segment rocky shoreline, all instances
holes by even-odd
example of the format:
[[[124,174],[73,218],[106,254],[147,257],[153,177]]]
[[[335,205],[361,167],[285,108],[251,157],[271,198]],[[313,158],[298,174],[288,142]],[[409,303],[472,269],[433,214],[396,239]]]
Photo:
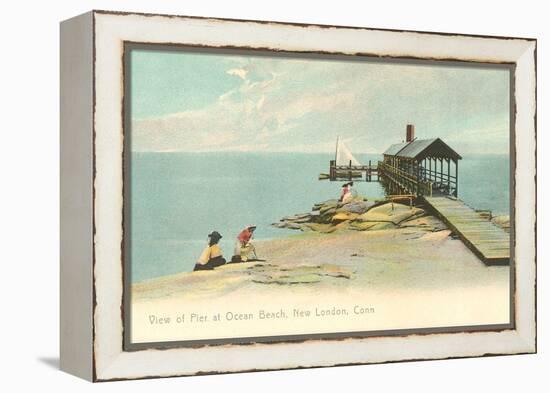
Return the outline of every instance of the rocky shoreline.
[[[284,217],[278,222],[271,224],[275,227],[309,232],[330,233],[347,230],[362,231],[369,231],[416,227],[435,232],[448,229],[441,221],[436,219],[427,211],[419,207],[394,202],[384,199],[371,199],[361,196],[356,196],[346,204],[334,199],[314,204],[310,212]],[[509,216],[499,216],[493,217],[489,211],[486,218],[507,231],[510,229]]]
[[[427,214],[423,209],[385,200],[371,200],[365,197],[357,196],[347,203],[343,203],[336,200],[328,200],[314,205],[311,212],[284,217],[279,222],[271,224],[278,228],[282,228],[323,233],[332,233],[337,231],[348,230],[362,231],[394,229],[409,225]],[[434,222],[434,231],[446,229],[446,227]],[[429,220],[417,221],[418,225],[428,225]]]
[[[417,206],[393,202],[385,199],[374,199],[358,196],[347,203],[331,200],[313,204],[311,212],[284,217],[273,225],[278,228],[292,229],[303,234],[282,238],[255,242],[258,252],[268,261],[224,265],[211,271],[197,272],[186,272],[133,284],[133,292],[136,299],[162,297],[170,294],[181,293],[183,283],[196,288],[196,296],[204,291],[232,292],[241,286],[273,284],[286,286],[295,284],[342,283],[355,279],[358,271],[378,260],[398,260],[407,261],[417,258],[408,254],[423,249],[423,259],[443,261],[438,250],[430,247],[458,247],[457,255],[468,253],[472,259],[478,260],[464,245],[457,246],[444,241],[456,238],[446,224],[425,209]],[[487,220],[509,231],[509,216],[492,217],[491,212],[485,212]]]

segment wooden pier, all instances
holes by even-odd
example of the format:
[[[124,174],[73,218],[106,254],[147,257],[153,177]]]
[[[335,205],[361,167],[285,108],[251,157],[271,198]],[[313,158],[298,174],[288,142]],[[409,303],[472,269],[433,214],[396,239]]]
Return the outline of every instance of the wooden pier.
[[[487,265],[505,265],[510,263],[510,235],[500,227],[494,224],[480,213],[469,207],[460,200],[455,198],[442,196],[436,197],[430,197],[426,196],[422,198],[433,210],[436,215],[463,241],[465,245]]]
[[[369,161],[368,165],[353,165],[350,160],[349,165],[337,165],[335,160],[331,160],[329,170],[329,181],[344,181],[361,180],[369,182],[374,181],[378,181],[378,168],[376,165],[372,165],[371,161]],[[373,176],[376,178],[373,181]]]
[[[462,157],[448,145],[439,138],[429,139],[417,139],[414,135],[414,125],[408,124],[406,130],[406,138],[404,142],[392,144],[383,154],[383,160],[374,165],[361,165],[345,145],[337,140],[336,159],[330,161],[329,174],[324,174],[318,178],[333,181],[350,181],[355,180],[380,181],[385,189],[386,196],[390,201],[407,200],[411,206],[414,200],[424,202],[464,243],[467,247],[487,265],[510,264],[510,234],[490,221],[490,216],[471,208],[458,198],[459,179],[458,174],[458,164]]]
[[[378,181],[378,168],[369,160],[368,165],[361,164],[353,155],[343,141],[337,138],[335,156],[335,160],[330,160],[328,174],[320,174],[319,180],[323,180],[327,179],[331,181],[364,181],[369,182],[374,181]]]
[[[425,195],[432,196],[432,191],[433,183],[417,176],[411,173],[380,161],[377,166],[382,178],[382,182],[387,190],[388,194],[397,194],[401,193],[404,194]]]

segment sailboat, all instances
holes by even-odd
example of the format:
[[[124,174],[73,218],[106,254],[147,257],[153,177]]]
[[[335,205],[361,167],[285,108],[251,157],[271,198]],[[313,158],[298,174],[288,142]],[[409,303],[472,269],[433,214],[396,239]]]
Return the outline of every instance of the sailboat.
[[[353,155],[351,151],[344,142],[337,136],[335,155],[334,165],[337,167],[349,167],[350,165],[353,167],[362,167],[362,165],[357,158]],[[336,177],[344,176],[354,178],[362,178],[362,171],[352,170],[352,171],[341,168],[335,172]],[[319,180],[325,180],[330,179],[330,174],[322,173],[319,176]]]
[[[335,160],[337,166],[349,166],[351,162],[351,166],[360,166],[362,165],[351,152],[344,142],[337,138],[336,149]]]

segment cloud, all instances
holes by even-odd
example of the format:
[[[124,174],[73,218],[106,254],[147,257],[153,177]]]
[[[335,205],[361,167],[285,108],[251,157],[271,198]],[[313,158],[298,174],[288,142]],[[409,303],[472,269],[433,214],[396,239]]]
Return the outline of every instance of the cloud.
[[[447,137],[446,142],[452,145],[457,151],[461,151],[467,154],[500,153],[508,153],[510,144],[509,139],[503,136],[508,135],[508,131],[510,126],[508,118],[502,118],[490,123],[477,125],[477,127],[461,129]]]
[[[243,80],[246,80],[246,77],[248,72],[246,69],[242,68],[235,68],[227,71],[227,74],[237,76]]]
[[[335,61],[314,61],[301,59],[261,58],[242,59],[234,57],[234,61],[228,61],[226,74],[238,77],[242,82],[200,109],[183,111],[162,117],[137,120],[132,121],[133,149],[140,151],[220,151],[224,150],[247,151],[297,151],[308,152],[333,151],[336,135],[344,138],[353,152],[382,152],[389,144],[402,141],[406,123],[415,123],[418,138],[440,137],[465,150],[507,151],[508,117],[507,75],[489,70]],[[484,130],[486,142],[479,144],[479,130]],[[486,126],[493,123],[499,126]]]

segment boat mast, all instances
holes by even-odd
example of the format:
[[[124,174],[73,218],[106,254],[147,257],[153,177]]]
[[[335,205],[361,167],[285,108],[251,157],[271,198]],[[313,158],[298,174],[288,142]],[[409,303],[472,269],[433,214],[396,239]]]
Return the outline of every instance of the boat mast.
[[[339,140],[339,136],[337,136],[336,146],[335,155],[335,163],[337,166],[337,160],[338,148]]]

